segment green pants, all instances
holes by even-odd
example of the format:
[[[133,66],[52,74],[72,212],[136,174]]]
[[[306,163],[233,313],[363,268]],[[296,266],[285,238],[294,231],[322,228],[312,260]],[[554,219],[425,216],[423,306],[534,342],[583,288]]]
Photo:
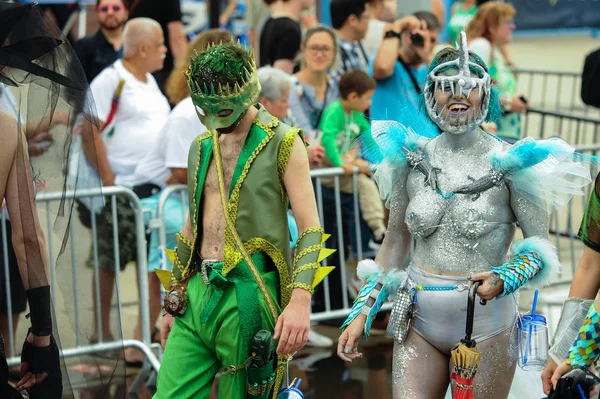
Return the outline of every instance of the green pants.
[[[228,280],[240,279],[245,281],[228,284],[222,291],[222,296],[206,321],[201,323],[201,313],[206,318],[203,310],[211,305],[211,297],[219,290],[215,284],[206,285],[203,281],[202,276],[197,273],[190,279],[187,287],[188,305],[184,315],[176,318],[169,336],[157,381],[157,392],[153,399],[184,399],[191,398],[204,399],[208,398],[216,374],[225,367],[242,365],[249,356],[249,340],[242,337],[254,336],[259,330],[264,329],[273,332],[275,324],[269,312],[265,301],[257,287],[251,287],[254,280],[248,271],[248,267],[243,261],[228,275]],[[219,398],[234,399],[246,398],[246,371],[242,369],[234,374],[222,376],[219,383]],[[261,273],[266,286],[275,301],[279,304],[279,276],[277,270]],[[248,300],[248,295],[257,295],[257,302],[252,298]],[[240,309],[245,313],[240,324]],[[238,305],[238,296],[244,296]],[[249,315],[252,322],[247,322]],[[241,328],[247,330],[242,333]],[[252,308],[247,308],[250,303]]]

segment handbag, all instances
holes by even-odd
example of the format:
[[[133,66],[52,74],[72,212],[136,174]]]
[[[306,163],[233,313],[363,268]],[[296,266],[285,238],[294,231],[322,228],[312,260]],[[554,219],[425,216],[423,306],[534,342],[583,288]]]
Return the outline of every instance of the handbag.
[[[387,328],[387,333],[396,339],[398,343],[404,343],[411,327],[416,313],[416,304],[415,285],[413,281],[407,276],[398,289],[393,305]]]

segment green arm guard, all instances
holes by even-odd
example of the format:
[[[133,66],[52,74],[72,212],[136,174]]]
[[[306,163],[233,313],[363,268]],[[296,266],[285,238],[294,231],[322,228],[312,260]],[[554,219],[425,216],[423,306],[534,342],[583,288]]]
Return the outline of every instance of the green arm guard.
[[[323,228],[314,227],[306,230],[298,237],[296,248],[296,255],[293,264],[293,271],[291,288],[301,288],[313,293],[313,283],[316,271],[319,266],[318,260],[320,252],[322,248],[322,244]]]

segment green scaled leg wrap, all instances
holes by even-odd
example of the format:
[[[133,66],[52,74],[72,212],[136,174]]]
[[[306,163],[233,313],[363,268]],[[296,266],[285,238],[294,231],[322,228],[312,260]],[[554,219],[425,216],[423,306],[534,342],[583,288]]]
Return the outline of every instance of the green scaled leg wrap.
[[[596,309],[595,304],[592,304],[587,314],[578,336],[570,350],[566,362],[573,367],[588,367],[594,365],[600,356],[600,315]]]
[[[293,271],[291,288],[301,288],[313,293],[314,291],[313,283],[316,271],[319,267],[318,259],[322,248],[323,229],[315,227],[304,230],[297,241],[296,252],[293,263]]]

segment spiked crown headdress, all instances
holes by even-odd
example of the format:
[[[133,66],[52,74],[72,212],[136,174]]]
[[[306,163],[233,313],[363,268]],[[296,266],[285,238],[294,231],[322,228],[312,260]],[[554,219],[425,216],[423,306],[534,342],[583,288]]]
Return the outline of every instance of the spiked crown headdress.
[[[249,50],[238,41],[237,44],[231,43],[211,44],[194,56],[185,75],[194,104],[204,112],[198,114],[201,120],[210,131],[231,126],[238,120],[245,110],[256,103],[261,89],[257,75],[253,50]],[[247,53],[250,62],[244,62],[226,49],[234,47]],[[209,80],[205,77],[211,77],[218,73],[228,76],[226,81]],[[224,110],[232,110],[228,116],[219,116],[219,112]],[[208,69],[203,71],[199,69]]]

